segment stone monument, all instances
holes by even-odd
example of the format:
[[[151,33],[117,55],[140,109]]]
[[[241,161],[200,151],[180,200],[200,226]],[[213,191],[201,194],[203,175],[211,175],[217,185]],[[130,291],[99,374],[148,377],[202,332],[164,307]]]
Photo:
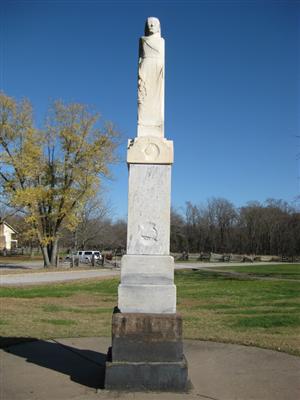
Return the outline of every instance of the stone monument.
[[[112,346],[109,352],[106,367],[105,388],[110,389],[155,390],[185,390],[187,381],[187,365],[182,348],[182,319],[176,312],[176,287],[174,283],[174,259],[169,255],[170,247],[170,214],[171,168],[173,161],[173,142],[164,138],[164,40],[161,36],[159,19],[151,17],[146,20],[145,36],[140,37],[138,73],[138,119],[137,138],[128,141],[127,161],[129,168],[127,254],[121,258],[121,282],[118,289],[118,307],[112,318]]]

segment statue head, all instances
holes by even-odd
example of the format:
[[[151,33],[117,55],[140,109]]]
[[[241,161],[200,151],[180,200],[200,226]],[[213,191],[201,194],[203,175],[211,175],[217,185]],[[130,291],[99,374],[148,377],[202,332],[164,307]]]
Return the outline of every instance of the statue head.
[[[150,36],[157,33],[160,35],[161,31],[160,26],[160,22],[158,18],[152,17],[148,17],[145,24],[145,36]]]

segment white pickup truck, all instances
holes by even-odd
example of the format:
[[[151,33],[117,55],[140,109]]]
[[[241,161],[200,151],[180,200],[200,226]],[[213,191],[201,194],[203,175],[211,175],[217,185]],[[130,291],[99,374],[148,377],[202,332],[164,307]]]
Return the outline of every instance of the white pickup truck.
[[[82,262],[87,262],[87,263],[91,262],[93,257],[94,257],[95,262],[98,262],[103,260],[103,257],[100,251],[92,250],[83,250],[81,251],[77,251],[76,255],[79,257],[81,263]]]

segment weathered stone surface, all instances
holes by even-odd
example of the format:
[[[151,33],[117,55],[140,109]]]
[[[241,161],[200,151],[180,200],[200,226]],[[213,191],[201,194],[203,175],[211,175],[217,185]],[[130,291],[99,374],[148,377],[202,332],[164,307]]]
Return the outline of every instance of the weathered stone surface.
[[[176,313],[176,285],[130,285],[121,283],[118,288],[118,307],[122,313],[142,313],[169,314]]]
[[[149,136],[144,137],[139,137],[133,140],[128,140],[127,162],[131,164],[135,163],[144,164],[173,164],[173,141],[168,140],[164,138],[153,137]]]
[[[122,390],[147,390],[170,391],[185,391],[187,388],[187,362],[184,357],[180,362],[150,362],[146,363],[138,362],[106,362],[105,389]]]
[[[153,362],[164,362],[179,361],[183,358],[182,337],[182,319],[180,315],[176,314],[149,314],[115,313],[112,319],[112,361]]]
[[[160,341],[165,340],[178,340],[182,338],[182,318],[180,314],[162,314],[126,313],[114,312],[112,319],[112,337],[127,337],[136,338],[140,335],[146,335],[148,340]]]
[[[121,262],[121,282],[124,284],[149,284],[172,285],[174,278],[174,261],[173,257],[169,256],[143,255],[123,255]]]
[[[151,165],[131,164],[129,171],[128,217],[127,240],[127,254],[132,254],[139,255],[143,254],[162,255],[169,255],[170,229],[170,203],[171,181],[171,165]]]

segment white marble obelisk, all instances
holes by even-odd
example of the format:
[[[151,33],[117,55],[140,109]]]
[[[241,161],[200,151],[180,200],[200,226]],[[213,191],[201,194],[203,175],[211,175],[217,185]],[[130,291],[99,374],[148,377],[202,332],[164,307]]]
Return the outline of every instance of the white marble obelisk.
[[[138,80],[138,122],[137,137],[128,143],[127,161],[129,168],[129,187],[127,245],[127,254],[122,257],[121,266],[121,282],[118,289],[118,310],[115,309],[112,318],[112,345],[108,352],[105,375],[105,388],[114,390],[157,391],[183,391],[187,390],[188,372],[187,362],[183,353],[182,332],[182,318],[176,311],[176,287],[174,283],[174,259],[169,255],[170,235],[170,214],[171,168],[173,161],[173,142],[164,138],[164,41],[161,37],[159,19],[151,17],[146,22],[145,35],[140,40]]]
[[[128,221],[127,242],[127,254],[122,258],[121,267],[121,283],[118,290],[118,307],[122,313],[176,313],[176,287],[174,283],[174,259],[169,255],[170,233],[170,205],[171,183],[171,166],[173,162],[173,142],[164,138],[164,40],[161,36],[160,29],[160,23],[157,18],[149,17],[146,23],[145,36],[141,36],[139,50],[138,83],[138,121],[137,138],[128,142],[127,162],[129,166]]]

